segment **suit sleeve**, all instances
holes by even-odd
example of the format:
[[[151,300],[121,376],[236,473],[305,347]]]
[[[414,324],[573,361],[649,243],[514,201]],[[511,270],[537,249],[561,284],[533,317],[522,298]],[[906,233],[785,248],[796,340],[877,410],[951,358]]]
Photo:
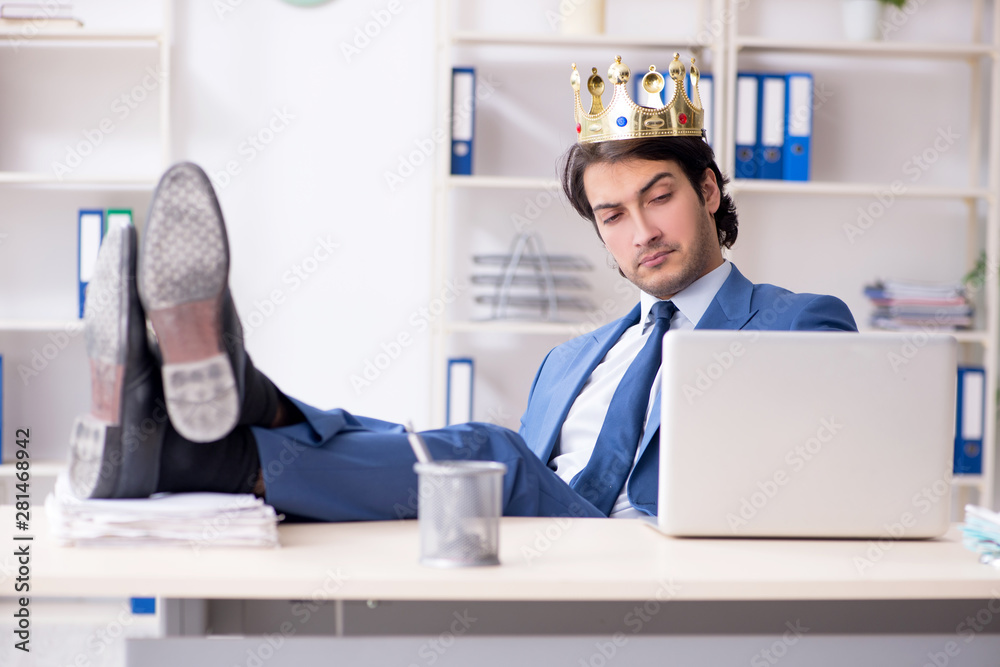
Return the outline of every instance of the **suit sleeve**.
[[[814,331],[835,330],[856,332],[858,329],[852,313],[844,302],[836,297],[824,295],[812,295],[811,299],[801,307],[792,320],[790,330]]]

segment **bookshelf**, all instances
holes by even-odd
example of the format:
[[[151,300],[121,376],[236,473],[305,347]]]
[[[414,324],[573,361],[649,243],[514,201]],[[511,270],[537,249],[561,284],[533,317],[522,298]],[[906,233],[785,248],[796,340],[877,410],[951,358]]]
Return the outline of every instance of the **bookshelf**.
[[[437,9],[438,117],[447,117],[450,109],[450,73],[452,65],[471,65],[484,74],[504,65],[522,78],[505,81],[500,102],[486,101],[477,124],[476,165],[473,176],[451,176],[448,150],[436,155],[432,236],[432,291],[463,270],[462,257],[481,236],[499,237],[502,215],[476,212],[467,200],[481,198],[484,211],[512,211],[527,197],[558,190],[553,164],[575,138],[563,129],[571,117],[569,62],[603,71],[618,52],[635,73],[653,61],[661,69],[675,51],[697,57],[701,71],[715,76],[714,148],[723,173],[734,174],[735,82],[737,71],[816,71],[817,82],[832,81],[839,98],[814,116],[813,181],[734,180],[729,186],[741,214],[741,236],[730,256],[754,282],[772,282],[797,291],[833,293],[849,303],[863,331],[867,320],[861,289],[879,270],[909,272],[912,279],[939,272],[958,280],[985,247],[988,266],[1000,266],[1000,14],[991,0],[967,0],[944,20],[926,5],[885,41],[853,42],[841,38],[838,2],[827,0],[806,6],[791,0],[763,0],[747,8],[738,0],[695,0],[670,5],[688,20],[685,34],[648,37],[649,26],[609,18],[607,34],[579,36],[541,30],[526,17],[524,33],[492,19],[466,21],[477,13],[450,0],[439,0]],[[547,348],[621,315],[624,307],[580,323],[485,322],[458,303],[432,329],[432,424],[443,424],[447,357],[472,356],[489,368],[501,351],[532,359],[515,369],[525,392]],[[942,122],[942,116],[893,106],[919,95],[914,82],[923,73],[927,88],[946,75],[947,107],[963,136],[959,146],[916,182],[908,182],[880,228],[856,248],[841,247],[837,234],[845,217],[890,186],[906,153],[910,136],[926,136]],[[977,295],[977,327],[955,333],[962,361],[987,367],[987,396],[996,396],[1000,323],[1000,290],[994,275]],[[955,477],[959,499],[995,505],[996,424],[989,410],[984,434],[983,475]],[[561,139],[548,155],[507,133],[499,123],[503,111],[518,130],[527,133],[535,120]],[[848,122],[854,110],[871,124],[862,138]],[[600,264],[592,279],[605,289],[617,279]],[[651,11],[652,4],[637,0],[612,5],[619,15],[634,4],[640,13]],[[886,240],[890,233],[912,234],[913,257],[906,259],[909,245]],[[511,165],[509,143],[526,150],[521,169]],[[892,136],[885,151],[863,150],[877,136]],[[484,393],[480,384],[492,381],[477,372],[476,403]],[[477,406],[476,419],[486,419],[493,405]],[[504,339],[501,345],[482,343],[491,336]],[[551,207],[571,219],[568,206]],[[529,98],[546,94],[546,106]],[[507,410],[519,415],[524,403]],[[809,225],[798,222],[807,211]],[[784,23],[785,33],[770,27]]]
[[[79,29],[48,29],[40,23],[29,30],[7,27],[0,30],[0,70],[5,84],[20,90],[0,103],[0,142],[5,146],[0,161],[0,192],[6,204],[0,215],[0,227],[7,233],[0,246],[6,260],[0,271],[4,283],[18,286],[0,302],[0,352],[3,356],[3,426],[0,468],[0,488],[12,480],[12,445],[15,428],[31,428],[32,490],[38,505],[65,464],[68,438],[75,414],[88,408],[89,375],[76,296],[77,210],[131,208],[135,222],[140,225],[160,172],[170,163],[172,6],[169,0],[142,8],[120,8],[114,15],[106,8],[92,8]],[[85,157],[68,174],[54,166],[87,141]]]

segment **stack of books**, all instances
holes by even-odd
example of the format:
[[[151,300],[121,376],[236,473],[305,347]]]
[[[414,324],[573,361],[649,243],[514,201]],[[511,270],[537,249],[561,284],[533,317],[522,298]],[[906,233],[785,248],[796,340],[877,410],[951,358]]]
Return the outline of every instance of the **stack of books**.
[[[964,546],[980,555],[980,561],[1000,569],[1000,514],[978,506],[966,505],[965,523],[962,527]]]
[[[277,525],[279,518],[273,508],[251,494],[193,493],[162,494],[145,499],[81,500],[72,495],[65,473],[57,479],[54,493],[47,497],[45,505],[52,533],[58,543],[68,546],[182,546],[196,549],[216,547],[279,547]]]
[[[930,329],[946,331],[972,328],[974,309],[962,285],[957,283],[925,283],[921,282],[889,280],[866,286],[865,293],[875,306],[870,323],[874,328],[892,330]]]

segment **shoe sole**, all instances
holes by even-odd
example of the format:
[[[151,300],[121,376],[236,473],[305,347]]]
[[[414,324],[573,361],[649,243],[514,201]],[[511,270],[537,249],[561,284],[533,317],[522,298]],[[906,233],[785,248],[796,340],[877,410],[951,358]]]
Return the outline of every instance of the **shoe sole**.
[[[118,485],[122,462],[121,415],[124,369],[128,324],[128,304],[129,294],[126,281],[131,261],[131,246],[127,244],[127,231],[111,230],[104,240],[86,296],[84,316],[85,343],[91,371],[91,414],[78,419],[71,432],[69,476],[72,490],[80,498],[112,498]]]
[[[221,313],[223,295],[228,283],[228,243],[220,208],[208,178],[197,165],[182,163],[168,170],[157,187],[146,226],[139,266],[138,287],[141,300],[158,341],[163,360],[162,370],[164,395],[171,422],[182,437],[195,442],[209,442],[222,438],[235,427],[239,417],[239,395],[233,369],[223,346]]]

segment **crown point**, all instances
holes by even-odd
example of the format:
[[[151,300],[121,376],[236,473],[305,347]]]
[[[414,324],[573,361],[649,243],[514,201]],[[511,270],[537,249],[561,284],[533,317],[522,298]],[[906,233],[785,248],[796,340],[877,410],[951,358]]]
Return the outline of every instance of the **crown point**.
[[[675,81],[683,81],[685,72],[685,68],[679,58],[679,54],[675,54],[674,58],[669,67],[669,76]]]
[[[655,65],[650,65],[649,68],[650,73],[655,71]]]
[[[616,60],[610,67],[608,71],[608,79],[614,84],[623,84],[627,82],[631,73],[627,65],[622,62],[620,56],[616,56]]]

